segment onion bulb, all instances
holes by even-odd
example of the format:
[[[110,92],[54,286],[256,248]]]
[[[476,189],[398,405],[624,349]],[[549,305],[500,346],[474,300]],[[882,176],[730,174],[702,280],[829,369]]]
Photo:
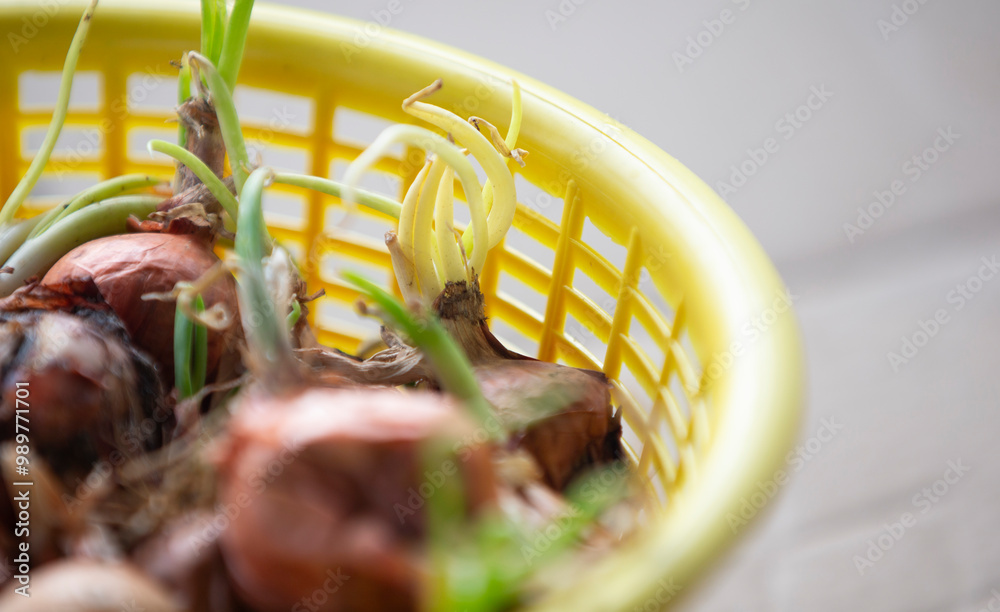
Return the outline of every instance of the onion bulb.
[[[218,532],[213,523],[215,516],[207,510],[198,510],[183,515],[167,524],[152,537],[140,545],[131,555],[132,560],[144,573],[158,582],[180,603],[187,612],[232,612],[238,609],[223,564],[217,540]]]
[[[0,340],[3,377],[0,398],[0,439],[14,438],[18,389],[29,390],[31,447],[48,460],[55,472],[71,483],[71,476],[85,476],[93,462],[117,452],[127,456],[159,445],[160,426],[165,419],[157,411],[162,398],[162,389],[154,367],[149,358],[131,346],[121,325],[110,312],[81,308],[77,315],[37,310],[0,313]]]
[[[0,610],[7,612],[120,612],[131,610],[147,612],[181,612],[181,608],[157,585],[133,567],[122,563],[104,563],[83,559],[72,559],[52,563],[33,570],[27,597],[14,591],[20,584],[16,581],[9,581],[0,597]]]
[[[609,383],[603,373],[536,360],[506,349],[488,329],[482,295],[477,282],[449,282],[433,305],[445,326],[465,350],[475,368],[475,375],[485,397],[497,412],[497,416],[510,433],[512,443],[532,455],[541,469],[545,483],[560,491],[584,471],[622,458],[620,417],[612,409]]]
[[[136,233],[108,237],[88,242],[72,250],[57,262],[42,279],[42,285],[62,285],[84,278],[92,279],[103,299],[121,320],[136,347],[147,352],[154,360],[165,383],[172,387],[174,375],[173,337],[174,333],[175,303],[142,299],[145,294],[171,292],[179,281],[193,282],[209,272],[219,261],[208,242],[194,235],[163,233]],[[208,337],[207,382],[217,381],[223,360],[238,359],[238,346],[234,326],[223,331],[210,330]],[[221,276],[202,293],[206,309],[221,303],[233,315],[236,311],[235,281],[230,274]]]
[[[463,484],[468,505],[472,511],[494,503],[495,492],[488,446],[467,446],[440,463],[425,463],[427,443],[443,439],[451,450],[456,440],[469,439],[472,428],[459,407],[445,396],[429,392],[402,393],[387,389],[336,389],[308,388],[282,396],[252,395],[245,398],[229,427],[230,441],[218,460],[221,473],[220,498],[223,507],[241,508],[221,538],[224,558],[236,589],[256,611],[284,611],[306,600],[325,612],[367,609],[416,610],[423,564],[418,552],[426,530],[424,507],[428,497],[457,476]]]

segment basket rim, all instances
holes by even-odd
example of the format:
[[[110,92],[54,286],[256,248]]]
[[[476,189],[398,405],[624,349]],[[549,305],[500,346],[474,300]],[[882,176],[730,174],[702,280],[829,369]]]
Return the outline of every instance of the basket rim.
[[[745,357],[731,367],[710,392],[714,409],[726,411],[713,435],[698,476],[698,487],[689,487],[668,520],[652,528],[641,542],[630,542],[588,570],[579,583],[600,585],[608,600],[593,589],[565,589],[545,595],[538,609],[603,610],[622,605],[623,591],[637,602],[653,595],[665,571],[687,592],[703,571],[738,535],[725,518],[755,491],[756,483],[773,477],[783,464],[786,453],[796,435],[805,391],[803,353],[799,329],[794,316],[781,317]],[[695,255],[703,261],[705,292],[714,297],[707,318],[721,329],[713,334],[733,336],[748,318],[758,314],[785,287],[763,249],[734,211],[704,182],[674,158],[625,125],[608,131],[608,115],[531,77],[447,45],[384,27],[375,42],[364,50],[372,61],[397,61],[419,52],[421,61],[454,71],[456,67],[504,81],[514,77],[540,110],[544,103],[552,114],[608,139],[620,149],[614,154],[631,168],[646,168],[642,189],[666,194],[687,207],[684,220],[702,240]],[[260,3],[254,10],[250,36],[291,34],[346,42],[368,23],[315,11]],[[200,18],[196,2],[136,2],[132,0],[101,0],[94,24],[113,23],[121,26],[151,17],[195,29]],[[0,22],[40,10],[37,2],[11,0],[0,7]],[[87,0],[65,0],[51,19],[75,23]],[[646,203],[649,213],[667,219],[666,210],[656,211],[656,198]],[[652,234],[666,236],[664,228],[652,228]],[[7,63],[10,49],[5,48],[0,57]]]

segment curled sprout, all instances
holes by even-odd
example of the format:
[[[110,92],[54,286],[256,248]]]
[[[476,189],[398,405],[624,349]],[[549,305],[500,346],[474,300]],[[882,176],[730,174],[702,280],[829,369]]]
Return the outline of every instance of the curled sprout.
[[[362,173],[377,162],[391,146],[397,143],[408,144],[422,148],[440,157],[455,170],[469,203],[473,240],[472,253],[470,259],[473,268],[478,271],[482,269],[488,249],[489,232],[486,214],[483,205],[480,185],[474,168],[458,147],[440,136],[424,128],[411,125],[396,125],[386,129],[376,139],[348,168],[344,177],[343,201],[348,205],[356,200],[355,192]],[[419,190],[421,182],[415,181],[410,188]],[[401,217],[400,228],[410,227]],[[462,122],[474,132],[474,128]]]
[[[469,280],[482,271],[488,251],[499,243],[511,226],[516,206],[514,180],[506,162],[511,159],[523,166],[526,151],[514,147],[521,123],[520,89],[515,81],[511,127],[505,139],[489,121],[474,116],[466,121],[445,109],[420,101],[442,87],[439,80],[403,101],[403,111],[446,131],[447,140],[423,128],[401,125],[388,128],[348,168],[340,196],[350,206],[360,193],[356,186],[361,174],[384,156],[391,145],[403,143],[419,147],[431,154],[406,191],[399,211],[397,232],[387,234],[386,241],[401,292],[406,300],[430,303],[438,296],[447,282]],[[454,228],[454,185],[456,174],[466,196],[471,218],[470,226],[461,235]],[[489,178],[481,187],[470,161],[465,157],[469,152],[480,163]]]
[[[525,167],[524,157],[529,153],[526,150],[517,148],[510,148],[503,137],[495,126],[484,119],[477,117],[470,117],[469,122],[471,124],[479,130],[486,129],[496,150],[503,156],[514,160],[521,168]]]
[[[403,104],[404,111],[444,130],[452,135],[458,143],[467,148],[484,169],[495,193],[495,205],[490,208],[488,219],[488,241],[487,250],[499,244],[512,224],[516,206],[516,199],[513,177],[493,144],[477,129],[455,114],[440,107],[419,101],[442,88],[441,79],[405,100]],[[466,249],[472,248],[473,254],[471,259],[475,270],[481,271],[483,262],[476,257],[477,244],[474,236],[467,232],[464,240]]]
[[[513,158],[522,168],[525,164],[523,158],[527,155],[527,151],[515,147],[520,131],[522,120],[522,109],[521,90],[518,82],[512,79],[512,107],[510,125],[506,137],[502,139],[503,147],[499,145],[499,132],[493,125],[478,117],[471,117],[469,121],[479,129],[480,125],[487,127],[490,131],[494,144],[503,156]],[[492,181],[487,180],[483,190],[484,204],[488,211],[492,209],[494,197]]]

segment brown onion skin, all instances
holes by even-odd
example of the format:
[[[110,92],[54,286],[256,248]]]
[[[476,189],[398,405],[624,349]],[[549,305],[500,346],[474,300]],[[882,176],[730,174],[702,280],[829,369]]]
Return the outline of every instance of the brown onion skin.
[[[245,609],[236,600],[225,571],[218,543],[218,531],[213,524],[216,515],[206,509],[188,513],[170,522],[154,535],[136,548],[131,555],[133,562],[148,576],[156,580],[181,604],[186,612],[240,612]]]
[[[120,563],[103,563],[93,560],[73,559],[54,562],[32,570],[29,592],[31,596],[25,597],[13,591],[21,585],[15,580],[9,581],[0,595],[0,609],[4,612],[121,612],[129,610],[140,610],[144,612],[183,612],[181,608],[158,586],[132,566]]]
[[[42,279],[42,285],[62,285],[84,277],[92,278],[103,298],[121,320],[137,347],[147,352],[157,364],[164,382],[172,387],[174,376],[173,343],[175,303],[142,299],[143,294],[170,292],[179,281],[195,281],[220,261],[206,240],[199,235],[147,232],[106,237],[88,242],[75,248],[58,261]],[[226,273],[202,295],[207,309],[218,303],[224,303],[234,319],[238,320],[235,280]],[[214,382],[223,352],[237,350],[231,332],[237,325],[222,332],[210,331],[208,338],[208,382]]]
[[[428,392],[403,394],[390,389],[337,390],[312,388],[285,397],[247,396],[230,426],[230,440],[220,459],[220,500],[224,507],[241,508],[221,537],[223,555],[233,583],[249,605],[260,612],[305,610],[304,600],[326,612],[357,610],[416,610],[418,605],[421,568],[418,551],[425,532],[424,503],[409,503],[408,497],[425,483],[425,442],[440,435],[452,440],[468,439],[473,428],[455,405],[444,396]],[[495,503],[490,448],[480,446],[463,448],[452,465],[465,483],[466,502],[475,510]],[[330,575],[347,577],[333,592]],[[260,476],[280,472],[269,482]]]
[[[0,441],[15,437],[18,388],[28,391],[31,450],[40,454],[67,483],[88,473],[93,462],[116,452],[125,457],[160,445],[160,427],[169,421],[161,410],[162,386],[148,357],[132,348],[123,328],[110,312],[83,310],[76,314],[33,310],[13,313],[0,313],[0,344],[7,346],[17,345],[17,350],[0,355],[3,377],[0,383]]]
[[[622,458],[620,414],[615,414],[611,402],[609,381],[603,373],[538,360],[510,351],[490,331],[485,317],[484,298],[477,281],[448,282],[433,306],[451,335],[465,351],[475,368],[475,375],[486,399],[496,410],[499,419],[510,433],[512,443],[533,455],[542,471],[543,481],[560,492],[589,468],[614,463]]]
[[[499,419],[510,429],[512,441],[520,448],[531,454],[541,469],[543,480],[558,492],[563,490],[584,470],[622,458],[620,446],[621,425],[611,411],[610,390],[605,378],[598,373],[540,361],[504,359],[476,368],[476,377],[486,398],[497,411]]]
[[[8,490],[4,479],[0,477],[0,588],[10,579],[9,562],[16,554],[17,541],[14,536],[15,524],[15,516],[12,501],[13,493]]]

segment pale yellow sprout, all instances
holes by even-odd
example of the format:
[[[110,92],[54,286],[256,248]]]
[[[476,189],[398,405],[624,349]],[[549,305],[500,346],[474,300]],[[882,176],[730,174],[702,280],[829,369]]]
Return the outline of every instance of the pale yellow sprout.
[[[454,194],[454,173],[451,167],[446,167],[441,179],[438,191],[434,214],[435,231],[441,263],[441,270],[445,280],[463,280],[467,277],[461,250],[456,240],[456,232],[453,226]]]
[[[487,224],[489,235],[487,249],[494,247],[503,239],[513,220],[516,204],[514,181],[502,158],[489,140],[474,127],[454,113],[419,100],[440,89],[442,81],[438,81],[410,97],[403,104],[403,110],[450,133],[458,143],[466,147],[480,164],[494,187],[496,203],[489,212]],[[477,244],[475,237],[467,234],[464,241],[467,249],[471,246],[473,253],[471,260],[474,269],[479,273],[483,267],[477,256],[481,245]]]
[[[344,178],[343,198],[345,202],[354,202],[357,184],[362,173],[383,157],[391,146],[397,143],[403,143],[418,147],[437,155],[446,163],[455,170],[466,196],[470,211],[473,242],[470,264],[477,273],[481,271],[489,248],[489,228],[483,203],[480,185],[472,164],[462,153],[457,146],[424,128],[410,125],[397,125],[386,129],[376,139],[348,168]],[[401,228],[412,227],[401,222]],[[474,132],[472,126],[461,122]],[[494,159],[498,159],[494,152]]]
[[[442,158],[435,157],[421,187],[414,220],[413,229],[412,256],[422,294],[429,300],[435,299],[444,289],[435,267],[432,224],[439,184],[447,166]],[[404,244],[404,249],[408,246]]]

